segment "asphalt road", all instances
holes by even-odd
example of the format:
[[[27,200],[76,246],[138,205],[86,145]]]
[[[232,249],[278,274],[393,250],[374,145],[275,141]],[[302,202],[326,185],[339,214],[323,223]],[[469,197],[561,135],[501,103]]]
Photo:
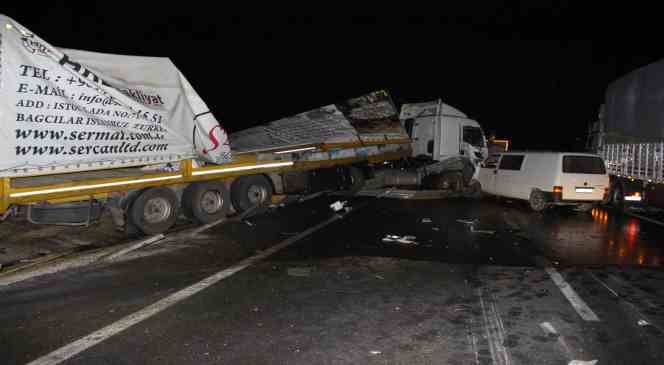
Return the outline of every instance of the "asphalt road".
[[[269,256],[270,248],[334,216],[328,205],[339,198],[325,197],[262,214],[247,221],[216,227],[197,236],[149,247],[125,261],[63,272],[0,288],[0,364],[20,364],[38,360],[63,348],[69,351],[64,364],[325,364],[368,363],[426,364],[567,364],[574,360],[598,360],[597,364],[664,364],[664,274],[661,269],[663,241],[661,227],[599,209],[587,214],[563,210],[535,215],[520,203],[455,199],[420,201],[373,199],[351,199],[349,205],[360,208]],[[90,334],[83,349],[70,345]],[[146,307],[156,309],[143,317]],[[161,308],[149,305],[169,302]]]

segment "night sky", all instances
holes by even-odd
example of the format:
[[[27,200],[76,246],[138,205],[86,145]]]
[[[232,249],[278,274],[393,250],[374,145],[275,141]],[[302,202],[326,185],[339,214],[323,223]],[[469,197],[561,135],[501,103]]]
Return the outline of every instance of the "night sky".
[[[566,2],[532,2],[516,5],[478,3],[469,7],[417,7],[402,1],[391,8],[386,4],[363,14],[351,15],[351,9],[340,4],[326,6],[323,13],[302,14],[284,10],[265,10],[259,5],[251,12],[221,11],[209,5],[132,9],[109,2],[91,3],[71,9],[66,6],[45,2],[22,9],[5,8],[0,11],[16,20],[55,46],[111,53],[170,57],[207,103],[224,127],[231,132],[383,88],[389,89],[396,104],[442,99],[480,122],[486,132],[510,139],[515,149],[582,149],[588,122],[595,120],[607,84],[626,73],[663,57],[659,43],[643,44],[640,30],[624,19],[636,19],[625,13],[622,20],[609,19],[596,8],[576,9]],[[412,7],[413,14],[404,13]]]

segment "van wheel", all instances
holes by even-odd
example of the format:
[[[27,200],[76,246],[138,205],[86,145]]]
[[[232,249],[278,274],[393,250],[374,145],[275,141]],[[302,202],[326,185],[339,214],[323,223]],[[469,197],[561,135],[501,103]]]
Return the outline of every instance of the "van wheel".
[[[231,186],[231,199],[235,210],[241,213],[255,206],[265,205],[271,201],[272,195],[272,186],[265,176],[261,175],[249,175],[240,177],[234,180]]]
[[[537,212],[540,212],[544,210],[549,206],[547,202],[543,192],[540,190],[533,190],[530,195],[529,202],[531,209]]]
[[[164,187],[153,187],[144,191],[134,200],[129,209],[128,216],[130,223],[143,233],[149,235],[161,233],[167,230],[175,224],[177,217],[177,196],[171,189]]]
[[[225,185],[220,182],[200,182],[190,184],[184,189],[182,197],[182,205],[183,213],[189,218],[203,224],[214,222],[225,217],[228,213],[230,209],[230,199],[228,191]]]

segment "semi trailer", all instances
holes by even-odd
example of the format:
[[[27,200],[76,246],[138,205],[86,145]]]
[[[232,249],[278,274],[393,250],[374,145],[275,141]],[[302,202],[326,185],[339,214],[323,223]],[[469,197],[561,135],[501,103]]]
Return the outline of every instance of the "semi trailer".
[[[620,208],[630,205],[637,205],[648,207],[664,208],[664,100],[662,96],[664,92],[664,59],[631,72],[614,81],[607,86],[604,103],[599,107],[598,120],[590,124],[589,130],[588,147],[590,151],[600,154],[604,158],[611,180],[610,189],[605,202]]]
[[[54,47],[12,19],[0,15],[0,178],[0,213],[3,220],[24,212],[28,220],[37,224],[87,224],[108,210],[117,225],[129,232],[155,234],[169,230],[181,213],[196,222],[207,223],[220,219],[232,211],[241,212],[269,203],[274,195],[302,194],[326,190],[345,190],[352,194],[362,188],[366,180],[382,176],[384,185],[400,185],[399,177],[410,175],[418,186],[424,183],[442,188],[462,190],[472,186],[475,168],[486,155],[486,141],[479,124],[441,101],[404,105],[400,114],[387,91],[378,91],[250,128],[228,135],[184,76],[168,58],[128,56],[58,48]]]

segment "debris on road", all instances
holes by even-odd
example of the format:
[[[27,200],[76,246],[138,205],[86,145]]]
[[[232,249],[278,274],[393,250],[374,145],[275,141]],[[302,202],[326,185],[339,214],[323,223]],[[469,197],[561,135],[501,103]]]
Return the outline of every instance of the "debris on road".
[[[475,233],[491,235],[495,234],[495,230],[481,230],[475,229],[475,225],[479,223],[479,219],[466,220],[468,219],[457,219],[456,221],[465,225],[468,226],[471,233]]]
[[[369,352],[371,353],[369,354],[374,355],[379,355],[383,353],[381,351],[373,350]]]
[[[421,223],[432,223],[432,222],[431,218],[422,218]]]
[[[642,326],[646,326],[650,325],[650,323],[642,319],[637,322],[638,325],[644,327]]]
[[[440,228],[438,227],[434,227],[436,226],[432,227],[432,230],[435,231],[440,231]]]
[[[416,236],[408,235],[403,236],[393,235],[388,235],[382,239],[382,242],[390,243],[392,242],[404,244],[409,245],[416,245],[419,243],[414,240],[416,240]]]
[[[348,202],[346,201],[336,201],[330,205],[330,208],[335,212],[337,212],[343,209]]]
[[[294,268],[288,268],[286,273],[290,276],[301,277],[309,277],[311,273],[311,267],[292,267]]]
[[[485,234],[490,235],[494,235],[495,233],[495,231],[493,230],[479,230],[475,229],[473,225],[471,225],[470,228],[470,232],[475,233]]]
[[[244,220],[244,223],[249,226],[254,226],[255,224],[250,221],[246,220]]]

